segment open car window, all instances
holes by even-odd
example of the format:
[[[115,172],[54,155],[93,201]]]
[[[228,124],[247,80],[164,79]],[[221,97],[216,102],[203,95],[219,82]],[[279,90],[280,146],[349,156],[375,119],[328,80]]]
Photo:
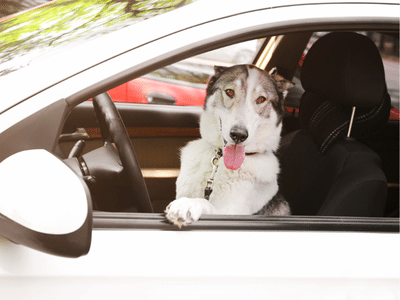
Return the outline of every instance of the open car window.
[[[303,91],[299,77],[303,61],[310,48],[317,40],[329,32],[304,33],[275,36],[243,42],[197,55],[153,71],[139,78],[127,82],[113,89],[108,91],[113,101],[117,103],[140,164],[150,196],[155,213],[163,214],[159,216],[145,216],[126,214],[136,211],[128,204],[123,204],[124,200],[117,204],[98,208],[95,214],[100,222],[107,222],[111,212],[120,213],[126,221],[125,226],[131,226],[137,218],[149,220],[162,218],[166,206],[175,198],[175,184],[180,168],[180,151],[188,142],[200,138],[198,123],[205,97],[205,91],[208,79],[213,75],[215,65],[228,67],[237,64],[254,64],[268,70],[276,65],[295,85],[289,92],[284,104],[286,111],[284,115],[282,136],[294,132],[300,128],[298,116],[300,98]],[[384,171],[388,181],[388,201],[385,217],[398,217],[398,142],[392,137],[398,126],[398,77],[399,72],[398,57],[395,52],[398,42],[392,35],[387,35],[377,32],[363,32],[375,42],[380,50],[384,64],[389,93],[392,99],[391,126],[386,127],[380,136],[369,141],[367,145],[377,152],[381,159]],[[249,218],[261,223],[263,217],[249,216],[242,219],[238,216],[211,216],[207,219],[213,224],[207,228],[217,227],[219,220],[226,226],[234,227],[239,224],[245,225]],[[83,154],[88,152],[102,145],[101,136],[97,126],[87,120],[87,126],[81,128],[88,137],[87,144]],[[315,222],[317,228],[324,217],[312,217],[305,222],[305,218],[292,216],[291,219],[309,226]],[[76,141],[69,141],[65,138],[60,141],[60,147],[66,157]],[[278,220],[282,217],[271,217],[259,228],[266,228],[271,225],[269,221]],[[366,224],[370,221],[362,219],[360,224]],[[152,104],[154,105],[138,106],[134,104]],[[206,228],[200,224],[194,228]],[[165,226],[164,221],[156,226]],[[293,58],[286,54],[294,53]],[[397,117],[392,117],[397,111]]]

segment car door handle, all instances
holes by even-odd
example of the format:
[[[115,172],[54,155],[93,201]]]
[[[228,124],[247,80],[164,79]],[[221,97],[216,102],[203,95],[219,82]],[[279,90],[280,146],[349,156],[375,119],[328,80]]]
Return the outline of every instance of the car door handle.
[[[154,104],[173,105],[177,104],[176,103],[176,99],[172,96],[168,94],[159,92],[150,92],[146,94],[146,98],[149,103]]]

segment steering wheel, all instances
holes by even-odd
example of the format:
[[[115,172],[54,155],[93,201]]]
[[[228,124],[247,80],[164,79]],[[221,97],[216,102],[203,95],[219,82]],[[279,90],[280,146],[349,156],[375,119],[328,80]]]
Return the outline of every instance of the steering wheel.
[[[142,173],[129,137],[126,130],[121,117],[114,103],[108,93],[106,92],[93,98],[93,103],[97,119],[99,124],[102,137],[105,145],[115,145],[125,173],[128,178],[128,187],[132,196],[140,212],[153,212],[152,206],[148,192]]]

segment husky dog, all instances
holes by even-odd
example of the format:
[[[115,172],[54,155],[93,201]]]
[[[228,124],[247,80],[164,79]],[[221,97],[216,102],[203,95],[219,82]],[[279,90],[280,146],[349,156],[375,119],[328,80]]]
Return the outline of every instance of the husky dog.
[[[275,68],[268,73],[252,65],[237,65],[230,68],[214,66],[215,75],[210,78],[207,88],[204,108],[200,121],[201,139],[190,142],[181,151],[181,169],[176,184],[177,192],[176,199],[168,205],[165,211],[167,219],[180,227],[196,221],[204,214],[243,214],[290,215],[289,205],[279,193],[277,181],[279,170],[279,163],[275,153],[279,146],[283,112],[283,100],[287,93],[287,89],[293,86],[291,82],[278,75]]]

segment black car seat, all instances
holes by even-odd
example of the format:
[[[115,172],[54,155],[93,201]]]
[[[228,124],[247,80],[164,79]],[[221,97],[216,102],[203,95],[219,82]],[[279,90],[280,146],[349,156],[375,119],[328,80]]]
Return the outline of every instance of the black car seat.
[[[390,97],[387,92],[383,64],[378,49],[370,39],[362,35],[349,32],[342,32],[328,34],[320,38],[310,49],[303,64],[301,72],[301,83],[305,91],[301,98],[299,118],[301,129],[293,135],[281,158],[280,191],[290,204],[293,215],[356,216],[382,216],[385,207],[387,188],[386,178],[381,168],[381,161],[377,154],[359,141],[378,133],[387,122],[390,111]]]

